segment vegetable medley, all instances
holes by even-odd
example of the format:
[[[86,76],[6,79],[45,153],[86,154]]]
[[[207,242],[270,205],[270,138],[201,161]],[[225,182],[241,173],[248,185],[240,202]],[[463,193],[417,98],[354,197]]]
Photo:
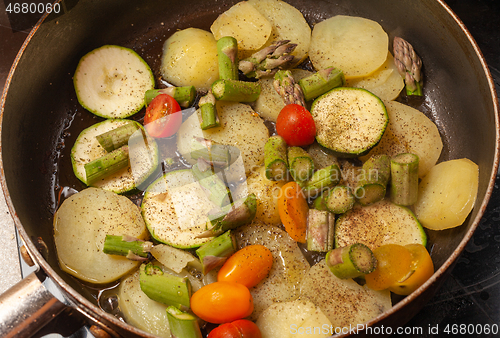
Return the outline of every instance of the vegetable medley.
[[[161,66],[162,78],[171,86],[157,89],[150,67],[135,51],[110,44],[96,49],[81,58],[73,79],[80,105],[103,120],[83,130],[72,148],[71,159],[75,174],[87,187],[63,201],[54,218],[55,241],[61,269],[83,281],[100,285],[118,282],[117,295],[120,314],[130,324],[161,337],[291,337],[299,327],[317,337],[325,337],[373,319],[391,307],[391,293],[408,296],[435,273],[425,231],[438,231],[462,225],[475,203],[478,181],[478,165],[464,158],[437,163],[443,146],[437,126],[423,113],[397,100],[409,96],[424,96],[422,61],[410,43],[399,37],[390,38],[379,23],[366,18],[336,15],[311,27],[299,11],[282,0],[250,0],[237,3],[214,21],[209,32],[194,27],[177,31],[165,41]],[[174,144],[178,158],[163,155]],[[129,198],[133,193],[141,196],[140,208]]]

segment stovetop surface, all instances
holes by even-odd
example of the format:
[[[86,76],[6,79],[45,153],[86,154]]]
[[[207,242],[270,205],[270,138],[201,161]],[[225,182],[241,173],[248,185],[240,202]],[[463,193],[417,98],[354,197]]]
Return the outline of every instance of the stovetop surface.
[[[500,177],[498,174],[495,186],[488,208],[474,235],[459,258],[451,274],[431,301],[403,328],[405,333],[391,335],[395,337],[441,337],[464,334],[471,337],[500,336],[500,226]],[[500,0],[448,0],[447,3],[464,23],[478,44],[488,64],[497,89],[500,94]],[[3,11],[0,15],[0,86],[3,86],[12,62],[35,20],[30,16],[21,21],[11,21]],[[2,6],[11,2],[5,0],[0,5],[0,10],[5,10]],[[81,337],[89,335],[81,331],[76,336]],[[485,333],[489,328],[490,334]]]

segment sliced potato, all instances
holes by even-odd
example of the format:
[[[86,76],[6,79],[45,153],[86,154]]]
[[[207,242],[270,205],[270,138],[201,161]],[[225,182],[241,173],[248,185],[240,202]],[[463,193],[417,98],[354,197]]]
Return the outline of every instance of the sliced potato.
[[[177,32],[167,39],[164,45],[161,68],[161,72],[164,79],[176,86],[193,86],[198,90],[208,90],[214,81],[219,78],[216,40],[210,32],[196,28],[188,28]]]
[[[417,217],[424,227],[434,230],[443,230],[461,225],[471,211],[475,203],[478,188],[479,172],[478,165],[468,159],[463,158],[439,163],[431,169],[423,179],[419,185],[418,200],[414,207]]]
[[[147,332],[162,337],[167,338],[171,337],[169,324],[166,311],[168,306],[150,299],[140,288],[139,275],[139,270],[138,270],[122,281],[118,290],[118,301],[120,309],[127,323]]]
[[[321,338],[330,336],[330,328],[331,322],[322,312],[318,307],[308,300],[295,300],[295,301],[275,303],[262,312],[256,323],[260,330],[263,338],[291,338],[296,336],[300,331],[308,337]]]
[[[249,175],[252,169],[260,165],[264,160],[264,153],[262,150],[269,136],[269,132],[263,121],[253,110],[250,106],[244,104],[224,102],[218,101],[217,108],[221,126],[202,131],[200,127],[201,117],[199,110],[185,121],[181,126],[177,134],[177,146],[180,153],[189,163],[193,164],[196,162],[190,157],[191,147],[191,142],[194,136],[208,138],[220,144],[231,145],[231,159],[232,163],[229,168],[225,171],[226,179],[231,182],[239,181],[245,179],[245,174]]]
[[[394,62],[394,58],[390,52],[388,52],[386,61],[384,63],[378,70],[366,77],[351,79],[346,81],[347,86],[363,88],[368,90],[383,100],[389,101],[394,100],[398,97],[401,91],[405,86],[403,78],[399,74]]]
[[[54,235],[57,254],[61,268],[68,273],[84,281],[99,284],[108,283],[118,279],[138,266],[139,262],[130,260],[121,256],[109,255],[102,252],[106,235],[127,235],[141,239],[147,239],[148,233],[144,221],[137,206],[126,197],[102,189],[92,188],[87,188],[65,200],[56,213],[54,219]]]
[[[216,40],[226,36],[233,36],[237,41],[240,58],[248,56],[253,52],[263,47],[270,37],[272,30],[272,25],[266,17],[261,14],[257,9],[246,1],[241,1],[220,15],[213,23],[210,29]]]
[[[287,182],[285,181],[272,181],[266,178],[265,173],[265,168],[261,166],[252,171],[245,184],[240,185],[236,193],[237,199],[246,196],[251,193],[255,194],[257,202],[257,209],[255,218],[266,224],[273,225],[279,225],[281,222],[278,210],[278,199],[281,187]]]
[[[441,153],[443,146],[439,132],[436,125],[420,111],[401,103],[394,101],[386,101],[385,104],[389,118],[389,122],[385,133],[377,146],[370,150],[369,154],[361,158],[363,161],[367,160],[370,156],[378,154],[384,154],[392,156],[402,153],[412,153],[419,156],[419,177],[423,177],[436,163]]]
[[[333,66],[342,70],[347,79],[366,76],[372,73],[382,66],[387,57],[388,45],[388,35],[378,23],[372,20],[364,18],[352,16],[337,15],[316,24],[313,29],[309,52],[309,56],[314,66],[318,70],[323,69]]]
[[[320,308],[332,324],[335,332],[335,328],[342,328],[357,325],[369,321],[387,310],[392,306],[390,293],[388,290],[382,291],[374,291],[365,286],[361,286],[351,279],[339,279],[328,269],[324,259],[310,268],[300,287],[301,298],[309,299]]]
[[[248,2],[256,8],[262,15],[268,19],[272,26],[272,30],[271,37],[266,45],[268,45],[275,41],[288,40],[292,43],[298,44],[292,54],[296,57],[295,64],[298,64],[306,58],[310,43],[311,35],[311,28],[299,10],[285,2],[280,0],[249,0]]]
[[[283,230],[275,226],[266,225],[258,221],[254,221],[252,224],[241,227],[235,230],[235,235],[239,248],[254,244],[260,244],[265,246],[272,251],[273,259],[273,265],[268,276],[257,285],[250,290],[254,301],[254,310],[250,318],[256,320],[263,311],[275,302],[281,302],[295,300],[299,294],[299,286],[302,280],[309,268],[309,264],[303,255],[296,242]]]
[[[273,84],[274,78],[263,78],[259,80],[261,87],[261,92],[258,99],[253,103],[253,108],[260,116],[269,121],[276,122],[278,115],[285,105],[282,97],[278,94],[274,88]],[[301,79],[313,74],[312,72],[306,70],[300,69],[293,69],[292,72],[295,82],[297,82]]]

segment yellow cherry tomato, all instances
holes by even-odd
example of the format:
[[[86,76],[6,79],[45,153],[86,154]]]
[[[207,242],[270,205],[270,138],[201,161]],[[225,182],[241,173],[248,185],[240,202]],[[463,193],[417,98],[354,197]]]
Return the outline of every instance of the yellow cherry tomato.
[[[249,245],[239,250],[228,259],[221,268],[218,273],[218,281],[233,281],[244,285],[249,288],[250,288],[256,285],[267,276],[272,266],[273,258],[270,250],[266,247],[262,245]]]
[[[409,244],[404,247],[410,252],[412,260],[411,263],[411,272],[401,280],[397,282],[388,289],[391,291],[400,295],[408,295],[414,291],[432,276],[434,272],[434,268],[432,260],[428,252],[424,246],[420,244]]]
[[[307,219],[309,208],[307,201],[299,185],[295,182],[289,182],[281,188],[278,200],[278,209],[281,221],[290,237],[296,241],[302,243],[306,243],[306,237]]]
[[[193,294],[190,301],[191,309],[195,315],[208,322],[218,324],[230,322],[249,316],[254,310],[253,299],[247,287],[240,283],[225,281],[218,281],[204,286]]]
[[[368,287],[374,290],[383,290],[388,288],[401,280],[410,273],[412,257],[409,250],[403,246],[395,244],[386,244],[388,245],[383,245],[372,251],[377,261],[377,267],[373,272],[365,276],[366,283]]]

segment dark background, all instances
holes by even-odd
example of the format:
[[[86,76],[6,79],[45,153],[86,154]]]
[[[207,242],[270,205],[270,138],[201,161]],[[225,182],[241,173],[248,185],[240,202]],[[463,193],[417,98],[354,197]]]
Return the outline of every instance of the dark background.
[[[423,334],[412,334],[392,335],[396,337],[439,337],[454,336],[455,334],[445,332],[445,327],[458,329],[457,335],[472,337],[500,336],[500,332],[496,334],[477,334],[478,330],[494,325],[500,326],[500,226],[500,176],[497,175],[497,182],[486,213],[477,230],[463,252],[450,276],[436,295],[405,327],[408,332],[417,328],[422,328]],[[500,94],[500,0],[450,0],[446,2],[465,24],[480,47],[488,64],[497,89]],[[4,0],[0,5],[0,85],[2,89],[14,58],[31,28],[41,15],[9,15],[5,10],[11,1]],[[49,1],[31,1],[28,3],[48,3]],[[431,333],[429,328],[434,328]],[[434,331],[437,325],[438,331]]]

